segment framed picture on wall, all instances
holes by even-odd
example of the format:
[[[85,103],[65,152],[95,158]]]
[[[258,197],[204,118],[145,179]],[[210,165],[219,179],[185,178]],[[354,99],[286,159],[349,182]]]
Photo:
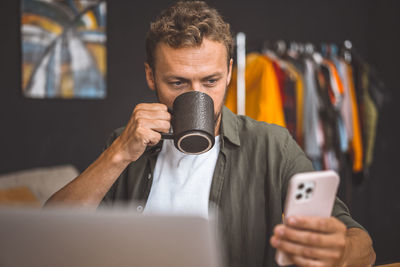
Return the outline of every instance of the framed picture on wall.
[[[22,95],[28,98],[65,98],[104,99],[106,95],[106,75],[107,71],[106,64],[106,2],[101,0],[21,0],[21,26],[22,70]]]

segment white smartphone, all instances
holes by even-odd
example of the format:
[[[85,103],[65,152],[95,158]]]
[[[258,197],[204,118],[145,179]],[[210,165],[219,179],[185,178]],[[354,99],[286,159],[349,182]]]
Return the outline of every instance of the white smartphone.
[[[284,207],[284,222],[291,216],[299,215],[302,216],[309,216],[330,217],[336,196],[339,183],[339,177],[337,173],[331,170],[325,171],[316,171],[296,174],[290,179]],[[276,262],[281,266],[284,266],[293,264],[284,252],[277,250],[275,257]]]

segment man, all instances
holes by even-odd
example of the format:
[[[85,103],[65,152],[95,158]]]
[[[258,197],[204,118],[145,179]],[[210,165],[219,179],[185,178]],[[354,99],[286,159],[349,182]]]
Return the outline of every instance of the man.
[[[331,218],[305,217],[288,218],[289,225],[281,225],[282,208],[288,181],[293,174],[312,170],[311,163],[284,128],[255,121],[243,116],[236,116],[223,106],[227,87],[231,76],[233,43],[229,25],[223,21],[218,12],[203,2],[179,2],[164,11],[151,26],[146,39],[147,61],[145,65],[146,80],[150,89],[156,92],[159,103],[141,104],[136,106],[126,127],[115,131],[98,159],[73,181],[51,197],[47,204],[62,203],[96,207],[100,204],[111,204],[120,201],[137,203],[138,211],[150,212],[157,211],[186,212],[205,215],[210,205],[218,206],[218,219],[224,244],[224,252],[228,266],[274,266],[274,247],[286,252],[297,266],[368,266],[373,264],[375,256],[370,238],[360,225],[351,218],[345,205],[337,198]],[[178,95],[192,90],[204,92],[212,97],[215,107],[215,128],[216,144],[207,156],[185,155],[176,150],[170,141],[161,142],[161,133],[169,132],[171,116],[167,110]]]

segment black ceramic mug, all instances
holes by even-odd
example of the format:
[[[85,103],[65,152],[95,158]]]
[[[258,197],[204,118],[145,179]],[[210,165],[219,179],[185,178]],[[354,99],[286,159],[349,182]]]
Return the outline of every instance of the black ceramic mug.
[[[174,133],[162,134],[162,139],[173,139],[175,147],[182,152],[188,154],[195,154],[193,155],[204,153],[211,149],[215,142],[214,104],[212,98],[208,95],[204,93],[196,91],[192,91],[179,95],[174,101],[173,106],[171,124]]]

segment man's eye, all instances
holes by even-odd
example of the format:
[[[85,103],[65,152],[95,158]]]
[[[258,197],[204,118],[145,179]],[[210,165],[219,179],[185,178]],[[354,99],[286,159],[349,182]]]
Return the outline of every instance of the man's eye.
[[[217,83],[218,79],[211,79],[207,80],[207,85],[213,85]]]
[[[176,86],[178,87],[183,85],[183,82],[181,81],[173,81],[175,82],[170,82],[171,85]]]

